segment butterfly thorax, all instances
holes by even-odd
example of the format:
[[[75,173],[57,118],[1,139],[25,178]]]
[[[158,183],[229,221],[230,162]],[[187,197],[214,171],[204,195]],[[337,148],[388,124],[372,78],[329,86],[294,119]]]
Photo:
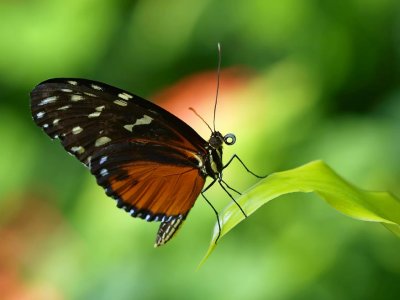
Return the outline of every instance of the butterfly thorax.
[[[205,158],[205,163],[204,163],[206,174],[204,174],[213,178],[218,178],[223,170],[222,155],[223,151],[222,150],[224,142],[224,138],[220,132],[216,131],[217,132],[213,132],[206,146],[207,154]]]

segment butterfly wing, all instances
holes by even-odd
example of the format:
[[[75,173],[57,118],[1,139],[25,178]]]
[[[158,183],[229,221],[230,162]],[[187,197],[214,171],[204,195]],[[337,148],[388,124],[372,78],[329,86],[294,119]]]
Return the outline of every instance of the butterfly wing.
[[[167,146],[157,144],[131,142],[112,144],[99,151],[91,160],[91,172],[96,176],[98,184],[106,188],[106,193],[117,200],[117,205],[130,213],[133,217],[140,217],[149,221],[164,221],[170,218],[185,218],[204,185],[205,178],[201,174],[195,164],[190,162],[185,155]]]
[[[52,79],[39,84],[31,93],[31,109],[34,120],[51,138],[59,138],[64,148],[87,166],[96,177],[98,184],[104,187],[107,194],[117,200],[117,206],[123,208],[135,217],[140,217],[148,221],[162,221],[157,237],[156,245],[164,244],[171,238],[183,221],[204,186],[205,176],[200,167],[203,165],[202,158],[206,153],[205,147],[207,143],[189,126],[184,122],[155,104],[127,92],[99,82],[80,79]]]

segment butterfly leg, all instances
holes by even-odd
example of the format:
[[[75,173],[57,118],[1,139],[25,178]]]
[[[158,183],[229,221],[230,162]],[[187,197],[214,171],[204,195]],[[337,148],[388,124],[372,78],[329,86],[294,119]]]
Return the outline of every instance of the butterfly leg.
[[[242,195],[242,193],[233,188],[226,183],[226,181],[224,181],[221,177],[220,181],[224,184],[225,184],[225,186],[229,189],[233,191],[239,195]]]
[[[201,193],[202,196],[209,205],[213,210],[216,216],[219,230],[218,235],[215,241],[215,245],[216,244],[220,237],[221,233],[221,225],[218,212],[208,199],[206,198],[204,194],[210,187],[214,185],[214,184],[218,179],[218,182],[221,187],[228,195],[239,208],[245,217],[247,218],[247,215],[236,200],[234,198],[225,187],[223,184],[225,184],[227,188],[241,195],[242,194],[238,191],[232,188],[224,181],[223,182],[222,176],[218,178],[213,180]],[[233,157],[232,159],[229,161],[232,161]]]
[[[239,208],[243,215],[247,218],[247,215],[239,204],[234,198],[228,191],[224,186],[222,183],[226,183],[221,180],[223,179],[219,180],[218,181],[221,187],[229,196],[233,201]]]
[[[215,183],[216,180],[214,180],[210,185],[206,187],[206,189],[201,192],[201,194],[202,196],[209,205],[213,210],[216,216],[218,225],[218,230],[219,228],[217,239],[216,237],[215,244],[216,244],[220,237],[221,233],[221,226],[218,212],[208,199],[205,197],[204,192]]]
[[[218,235],[215,241],[215,245],[216,244],[221,234],[221,225],[218,212],[217,211],[211,203],[205,196],[204,194],[210,187],[214,185],[214,184],[218,179],[218,182],[222,188],[236,204],[242,212],[245,217],[247,217],[246,213],[243,210],[233,197],[223,185],[222,183],[223,183],[230,189],[240,194],[241,193],[232,188],[222,180],[222,179],[221,175],[220,177],[213,180],[201,193],[201,194],[203,197],[213,210],[216,216],[218,224],[219,230]]]
[[[239,156],[236,155],[238,154],[234,154],[230,159],[224,166],[223,169],[227,168],[234,159],[236,158],[246,170],[249,173],[258,178],[266,178],[267,176],[268,175],[262,176],[257,175],[247,168],[247,167],[239,157]]]
[[[207,187],[203,189],[201,193],[205,193],[210,187],[212,187],[217,180],[218,179],[213,179],[213,180]]]

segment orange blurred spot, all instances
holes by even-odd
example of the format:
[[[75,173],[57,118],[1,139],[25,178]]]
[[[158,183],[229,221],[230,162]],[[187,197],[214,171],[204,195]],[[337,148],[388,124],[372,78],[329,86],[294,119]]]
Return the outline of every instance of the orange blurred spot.
[[[212,128],[212,121],[217,82],[217,75],[216,71],[211,71],[203,72],[189,76],[185,78],[176,84],[166,89],[153,97],[157,102],[161,106],[180,118],[200,133],[201,136],[208,138],[210,133],[208,128],[203,123],[193,112],[187,108],[193,107],[208,123]],[[223,123],[223,119],[229,116],[227,106],[235,106],[236,95],[240,90],[245,88],[253,77],[252,73],[249,70],[242,67],[233,67],[227,69],[221,70],[220,79],[219,96],[216,116],[217,130],[219,124]]]
[[[46,247],[50,238],[60,234],[60,227],[63,227],[64,221],[61,214],[45,200],[33,196],[29,193],[10,198],[5,200],[9,203],[22,203],[22,206],[8,216],[7,220],[3,220],[0,229],[0,239],[1,243],[0,252],[0,299],[63,299],[57,288],[46,282],[42,282],[35,277],[35,270],[37,267],[38,261],[46,255]]]

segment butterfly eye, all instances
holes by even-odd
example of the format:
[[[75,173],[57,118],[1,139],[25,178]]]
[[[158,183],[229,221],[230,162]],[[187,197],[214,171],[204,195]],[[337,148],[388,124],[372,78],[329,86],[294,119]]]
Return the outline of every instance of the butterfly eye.
[[[228,134],[226,134],[223,139],[224,139],[224,143],[228,145],[232,145],[236,142],[236,138],[234,134],[230,133]]]

